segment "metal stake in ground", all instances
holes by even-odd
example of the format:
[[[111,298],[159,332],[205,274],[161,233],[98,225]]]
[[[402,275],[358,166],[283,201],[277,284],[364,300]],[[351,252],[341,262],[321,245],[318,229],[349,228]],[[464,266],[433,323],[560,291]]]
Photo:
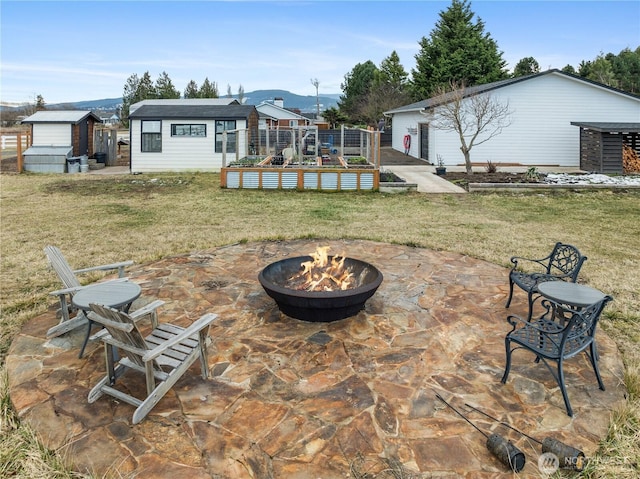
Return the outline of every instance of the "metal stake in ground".
[[[479,409],[465,402],[465,406],[482,414],[488,418],[506,427],[507,427],[542,446],[542,453],[552,453],[557,457],[561,468],[566,469],[573,469],[577,471],[583,471],[586,461],[585,456],[583,452],[551,437],[546,437],[542,442],[535,438],[519,430],[507,423],[498,419]]]
[[[438,394],[436,394],[436,397],[454,411],[475,429],[487,438],[486,446],[488,450],[504,464],[508,466],[513,472],[519,472],[524,468],[526,460],[524,454],[510,441],[496,434],[488,435],[480,429],[466,417]]]

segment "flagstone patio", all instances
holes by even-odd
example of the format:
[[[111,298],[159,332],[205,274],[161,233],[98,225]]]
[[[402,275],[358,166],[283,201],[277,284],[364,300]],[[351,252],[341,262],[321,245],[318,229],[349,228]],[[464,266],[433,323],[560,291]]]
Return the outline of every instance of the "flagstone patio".
[[[483,430],[510,438],[528,457],[522,477],[538,477],[539,445],[467,409],[465,401],[539,439],[550,436],[592,455],[607,430],[611,410],[624,401],[623,363],[613,341],[599,330],[600,367],[607,391],[600,390],[585,354],[566,362],[566,381],[575,416],[567,417],[560,391],[547,369],[526,352],[516,352],[508,384],[500,384],[505,359],[504,336],[510,329],[506,313],[525,314],[525,294],[517,291],[511,309],[505,310],[508,269],[454,253],[365,241],[299,240],[237,244],[170,258],[129,268],[128,277],[142,287],[143,293],[132,309],[159,298],[167,302],[160,310],[160,320],[188,324],[207,311],[220,314],[210,332],[210,380],[202,380],[197,362],[139,425],[131,426],[132,407],[106,396],[89,405],[86,398],[91,387],[104,373],[103,347],[93,342],[81,360],[77,357],[84,333],[82,329],[47,342],[45,332],[56,322],[54,310],[27,322],[12,344],[7,360],[11,399],[21,419],[34,427],[46,446],[60,451],[78,471],[141,478],[323,478],[372,477],[395,464],[402,464],[406,477],[502,477],[510,471],[487,451],[484,437],[434,397],[438,393],[462,411]],[[326,244],[331,252],[371,262],[385,275],[382,285],[357,316],[332,323],[305,323],[282,315],[256,279],[264,266],[286,257],[305,255]],[[125,375],[125,386],[144,397],[144,378],[133,373]]]

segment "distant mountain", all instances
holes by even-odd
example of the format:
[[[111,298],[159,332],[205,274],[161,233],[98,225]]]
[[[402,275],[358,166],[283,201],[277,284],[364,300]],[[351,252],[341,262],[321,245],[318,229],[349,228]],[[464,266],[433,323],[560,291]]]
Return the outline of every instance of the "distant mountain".
[[[245,92],[244,96],[245,100],[245,104],[250,104],[257,105],[265,101],[271,101],[277,98],[282,98],[284,103],[284,108],[297,108],[304,112],[315,112],[317,107],[316,97],[312,95],[303,96],[295,94],[285,90],[257,90],[252,92]],[[318,96],[318,101],[322,110],[332,107],[337,107],[337,102],[342,94],[324,94]]]
[[[284,103],[284,108],[298,109],[302,112],[315,112],[317,107],[315,95],[310,95],[304,96],[295,94],[285,90],[258,90],[244,93],[244,103],[249,104],[258,105],[265,101],[272,101],[277,98],[282,98]],[[116,111],[122,104],[122,98],[109,98],[107,99],[91,100],[53,104],[46,104],[47,108],[54,109],[68,109],[70,108],[83,110],[102,111]],[[336,94],[325,94],[317,96],[321,111],[331,107],[337,107],[337,102],[342,94],[338,93]],[[14,108],[19,108],[25,105],[8,104],[0,105],[0,110],[5,109],[10,110]]]
[[[93,100],[83,101],[71,103],[74,108],[82,110],[117,110],[122,104],[122,98],[111,98],[109,99]],[[61,107],[69,104],[67,102],[66,104],[48,105],[46,106],[52,108]]]

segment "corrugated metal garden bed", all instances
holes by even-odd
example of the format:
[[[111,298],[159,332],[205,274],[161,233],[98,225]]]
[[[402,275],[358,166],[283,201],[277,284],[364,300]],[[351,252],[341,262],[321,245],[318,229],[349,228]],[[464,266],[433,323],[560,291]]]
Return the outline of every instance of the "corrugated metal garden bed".
[[[239,189],[287,189],[333,191],[370,191],[378,189],[380,178],[379,170],[363,158],[359,158],[355,161],[346,160],[341,157],[327,157],[305,158],[302,164],[290,162],[277,157],[267,157],[260,161],[249,162],[240,160],[237,165],[221,168],[221,184],[222,188]]]

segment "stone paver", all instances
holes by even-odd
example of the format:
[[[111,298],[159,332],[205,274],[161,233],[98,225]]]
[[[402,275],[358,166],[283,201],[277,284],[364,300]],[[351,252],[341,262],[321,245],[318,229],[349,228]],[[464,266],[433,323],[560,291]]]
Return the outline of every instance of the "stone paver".
[[[465,408],[464,403],[472,404],[537,438],[554,437],[591,455],[606,432],[611,410],[624,399],[622,360],[612,340],[600,331],[598,336],[601,370],[607,390],[600,391],[585,355],[566,362],[567,389],[576,415],[567,417],[560,392],[548,370],[525,352],[516,352],[508,384],[500,384],[504,363],[504,336],[510,329],[506,319],[507,269],[458,254],[364,241],[297,241],[238,244],[174,257],[130,268],[128,277],[142,286],[143,294],[133,308],[158,298],[166,301],[159,319],[186,324],[208,311],[220,314],[212,329],[209,365],[213,378],[203,382],[196,363],[139,425],[131,426],[132,407],[105,396],[92,405],[86,402],[88,392],[104,373],[103,348],[91,343],[83,359],[76,358],[84,332],[79,330],[49,341],[43,338],[55,319],[53,311],[28,321],[13,342],[7,360],[11,399],[21,419],[34,427],[47,447],[60,450],[79,471],[90,471],[99,476],[117,470],[123,477],[150,478],[346,478],[352,469],[374,474],[397,462],[417,477],[502,477],[509,471],[486,450],[485,438],[434,397],[438,392],[485,430],[511,439],[528,457],[523,477],[538,477],[539,446]],[[309,253],[326,244],[332,254],[343,254],[372,263],[385,274],[383,284],[357,316],[332,323],[305,323],[282,315],[257,281],[258,272],[273,261]],[[144,379],[133,372],[124,376],[121,386],[143,395]],[[515,297],[511,312],[525,314],[525,294]]]

